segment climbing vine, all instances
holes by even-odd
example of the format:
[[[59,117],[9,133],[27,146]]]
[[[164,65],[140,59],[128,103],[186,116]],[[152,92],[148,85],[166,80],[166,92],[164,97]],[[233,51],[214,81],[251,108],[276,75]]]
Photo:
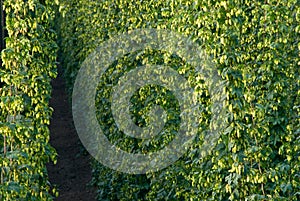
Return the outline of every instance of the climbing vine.
[[[199,157],[199,151],[203,142],[203,134],[200,130],[193,146],[181,159],[171,166],[156,173],[149,173],[145,175],[128,175],[111,170],[94,161],[93,166],[93,184],[99,188],[98,200],[300,200],[300,132],[299,128],[300,62],[300,3],[296,0],[241,1],[233,0],[179,1],[170,0],[164,1],[129,1],[125,0],[105,1],[63,1],[59,3],[61,16],[59,25],[63,63],[70,90],[82,62],[100,43],[120,33],[139,28],[169,29],[184,34],[200,45],[213,60],[222,79],[227,82],[224,106],[227,111],[227,116],[224,120],[228,126],[223,132],[211,154],[203,158]],[[112,116],[109,109],[109,97],[110,87],[122,72],[126,72],[126,66],[136,67],[145,61],[154,64],[169,64],[188,78],[193,80],[196,76],[183,61],[164,52],[144,52],[126,55],[111,66],[99,84],[96,100],[98,120],[111,142],[119,142],[118,146],[127,151],[145,151],[144,143],[125,137],[122,142],[118,136],[122,135],[114,125]],[[132,114],[137,124],[146,122],[147,105],[144,100],[149,96],[151,101],[170,108],[175,116],[167,127],[167,131],[174,129],[179,121],[178,117],[179,109],[171,94],[156,86],[148,86],[136,93],[132,100]],[[206,86],[196,79],[193,86],[199,86],[199,91],[204,95],[200,97],[205,107],[200,127],[207,128],[210,115],[210,100]],[[166,138],[161,138],[161,144],[168,143],[170,139],[167,132]],[[152,142],[152,151],[160,148],[156,143]],[[157,95],[158,99],[152,98],[153,94]]]
[[[5,38],[5,48],[1,52],[1,57],[2,65],[0,68],[0,137],[0,172],[1,176],[0,187],[0,200],[51,200],[53,192],[49,183],[45,164],[51,160],[55,162],[56,158],[56,153],[49,143],[49,127],[52,110],[48,105],[51,94],[50,80],[56,76],[56,54],[57,50],[56,35],[53,29],[54,10],[52,1],[45,1],[31,0],[27,1],[19,0],[2,0],[1,5],[6,17],[5,22],[5,30],[8,34]]]

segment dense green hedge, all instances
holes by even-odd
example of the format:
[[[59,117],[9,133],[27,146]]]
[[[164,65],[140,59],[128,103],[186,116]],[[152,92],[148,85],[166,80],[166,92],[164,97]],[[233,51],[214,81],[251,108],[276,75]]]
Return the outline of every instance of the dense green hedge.
[[[50,160],[55,161],[56,153],[49,143],[49,131],[48,127],[52,111],[48,104],[51,93],[50,80],[56,76],[56,55],[57,49],[56,38],[56,34],[53,30],[53,22],[55,13],[53,9],[54,2],[48,0],[44,1],[32,0],[27,1],[19,0],[4,0],[3,3],[6,16],[6,28],[8,35],[5,40],[6,48],[1,53],[1,58],[4,64],[0,68],[1,85],[0,90],[0,168],[1,179],[0,184],[0,200],[10,201],[15,200],[52,200],[52,190],[48,180],[46,165]]]
[[[60,32],[63,63],[70,91],[80,65],[99,43],[113,37],[117,34],[138,28],[148,28],[167,29],[178,32],[190,37],[202,47],[215,63],[220,76],[227,81],[225,106],[227,111],[227,118],[223,120],[228,124],[211,155],[199,159],[199,148],[202,144],[203,132],[200,131],[192,148],[178,161],[173,165],[156,173],[149,173],[145,175],[129,175],[111,170],[94,161],[93,166],[93,182],[98,188],[98,200],[300,200],[300,194],[300,71],[300,2],[296,0],[242,1],[233,0],[175,1],[131,1],[127,0],[105,1],[79,1],[61,0],[60,9],[62,17],[58,27]],[[159,149],[160,147],[155,141],[150,143],[150,148],[144,146],[142,142],[121,135],[113,122],[108,94],[115,82],[127,70],[125,66],[137,67],[145,62],[155,64],[168,64],[188,78],[195,79],[195,75],[181,59],[165,52],[146,50],[139,53],[126,55],[111,65],[104,78],[100,80],[97,98],[97,113],[100,124],[111,141],[126,150],[140,152]],[[170,119],[165,136],[159,142],[168,143],[179,121],[178,116],[179,108],[172,94],[156,86],[146,86],[136,93],[132,100],[133,106],[132,113],[138,125],[144,125],[147,120],[142,117],[150,105],[145,103],[145,97],[150,96],[150,104],[154,102],[170,108],[168,115],[175,117]],[[205,84],[198,80],[192,82],[202,94],[200,100],[205,105],[200,128],[207,128],[211,105]]]

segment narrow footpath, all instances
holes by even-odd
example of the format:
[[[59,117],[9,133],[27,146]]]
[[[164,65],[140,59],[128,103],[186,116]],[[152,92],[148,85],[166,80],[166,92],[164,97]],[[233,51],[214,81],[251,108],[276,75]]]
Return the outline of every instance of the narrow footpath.
[[[52,94],[52,98],[50,102],[50,105],[54,110],[52,117],[50,128],[51,135],[50,139],[50,143],[56,150],[58,154],[58,160],[56,165],[50,164],[47,165],[50,183],[57,186],[59,190],[59,197],[54,201],[95,201],[96,194],[94,189],[86,185],[91,181],[91,169],[89,160],[90,156],[82,153],[82,148],[77,134],[73,124],[71,107],[68,101],[68,97],[66,91],[65,82],[63,78],[61,69],[59,69],[58,77],[52,81],[52,85],[53,89]]]

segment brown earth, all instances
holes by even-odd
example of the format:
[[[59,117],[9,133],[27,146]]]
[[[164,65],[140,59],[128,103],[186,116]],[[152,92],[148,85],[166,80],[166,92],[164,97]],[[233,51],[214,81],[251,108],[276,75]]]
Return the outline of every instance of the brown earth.
[[[71,107],[69,103],[64,80],[62,76],[61,68],[59,70],[59,75],[52,83],[53,90],[52,94],[52,98],[50,101],[50,105],[54,110],[52,117],[50,128],[51,135],[50,139],[50,143],[56,150],[58,154],[57,163],[56,165],[52,164],[47,165],[50,183],[57,186],[60,195],[54,200],[59,201],[94,201],[96,196],[95,189],[86,185],[91,181],[90,155],[81,153],[83,149],[73,124]]]

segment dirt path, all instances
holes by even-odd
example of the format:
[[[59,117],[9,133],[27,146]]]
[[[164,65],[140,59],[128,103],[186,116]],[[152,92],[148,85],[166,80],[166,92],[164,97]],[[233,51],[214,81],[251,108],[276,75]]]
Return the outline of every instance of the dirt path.
[[[50,105],[54,110],[50,127],[51,136],[50,143],[58,152],[58,161],[56,165],[51,164],[47,165],[50,182],[59,188],[59,197],[54,200],[61,201],[95,201],[95,190],[88,187],[86,185],[91,179],[91,170],[89,162],[89,156],[86,156],[80,153],[80,142],[75,129],[72,123],[72,114],[71,109],[65,89],[65,83],[63,79],[61,70],[59,68],[59,76],[52,82],[53,90]]]

